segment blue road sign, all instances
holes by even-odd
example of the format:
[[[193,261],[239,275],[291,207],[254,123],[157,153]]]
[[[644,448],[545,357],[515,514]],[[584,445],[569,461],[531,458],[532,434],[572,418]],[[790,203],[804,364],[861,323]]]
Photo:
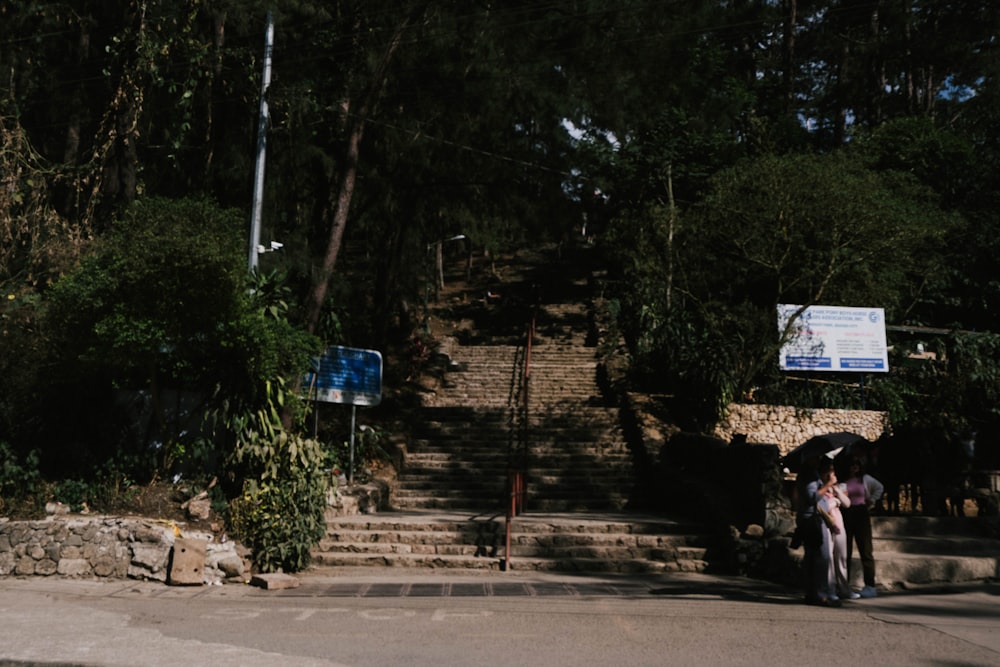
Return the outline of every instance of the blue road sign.
[[[303,378],[304,390],[317,401],[352,405],[371,406],[379,405],[381,398],[382,368],[382,356],[378,351],[336,346],[327,349],[320,358],[313,358],[313,370]]]

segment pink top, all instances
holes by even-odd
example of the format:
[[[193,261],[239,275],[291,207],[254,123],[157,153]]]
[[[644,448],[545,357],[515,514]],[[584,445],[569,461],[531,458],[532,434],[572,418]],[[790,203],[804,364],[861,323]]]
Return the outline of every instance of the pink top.
[[[848,479],[846,483],[847,496],[850,500],[851,506],[864,507],[865,505],[872,506],[878,506],[884,492],[884,488],[883,484],[869,474],[863,474],[860,478],[857,476],[853,476]]]
[[[866,497],[867,493],[865,485],[862,479],[852,475],[846,482],[846,490],[851,506],[860,507],[866,505]]]

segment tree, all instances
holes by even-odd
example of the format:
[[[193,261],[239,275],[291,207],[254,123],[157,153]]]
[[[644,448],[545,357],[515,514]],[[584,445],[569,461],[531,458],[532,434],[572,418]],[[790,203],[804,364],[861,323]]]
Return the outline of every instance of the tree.
[[[632,266],[649,268],[626,278],[639,300],[625,299],[633,340],[642,340],[637,360],[647,384],[655,382],[658,390],[682,395],[693,383],[708,407],[698,410],[702,424],[711,423],[725,404],[769,375],[782,341],[775,333],[775,312],[778,303],[883,306],[890,320],[907,310],[925,276],[944,268],[927,263],[932,248],[961,224],[961,220],[938,209],[933,195],[902,173],[871,171],[847,153],[837,155],[768,157],[747,161],[717,174],[704,201],[681,217],[676,243],[674,303],[668,309],[662,297],[646,300],[643,296],[663,292],[662,263],[645,260],[641,252],[658,244],[637,243]]]
[[[278,9],[273,97],[275,149],[268,158],[296,168],[280,170],[266,208],[284,212],[272,223],[275,233],[299,238],[312,267],[304,273],[309,285],[302,316],[308,327],[316,330],[333,293],[342,300],[337,267],[343,255],[351,268],[368,272],[369,280],[350,279],[354,292],[370,283],[366,296],[379,322],[390,322],[395,303],[416,297],[427,246],[461,232],[479,246],[495,251],[511,240],[557,234],[568,227],[567,201],[561,194],[570,139],[561,124],[568,99],[546,35],[556,19],[548,10],[517,2],[495,9],[456,3],[406,3],[394,12],[379,11],[363,3],[342,2],[333,7],[291,2]],[[322,60],[299,63],[285,44],[311,43]]]
[[[47,464],[67,454],[66,447],[76,446],[88,465],[100,464],[120,447],[126,453],[145,457],[159,440],[162,468],[143,473],[169,472],[174,450],[198,440],[201,420],[212,408],[210,398],[218,393],[223,402],[254,412],[266,398],[265,383],[306,369],[308,354],[315,349],[310,339],[261,307],[258,294],[250,295],[242,253],[242,216],[203,200],[170,200],[151,198],[135,202],[81,266],[52,287],[45,328],[51,347],[50,362],[61,371],[48,391],[53,396],[72,396],[79,415],[93,413],[85,419],[101,425],[89,434],[74,423],[64,432],[55,420],[51,432],[38,436],[47,443]],[[124,442],[115,432],[130,415],[114,415],[114,390],[145,391],[150,397],[155,434]],[[204,404],[185,422],[163,400],[167,389],[188,392]]]

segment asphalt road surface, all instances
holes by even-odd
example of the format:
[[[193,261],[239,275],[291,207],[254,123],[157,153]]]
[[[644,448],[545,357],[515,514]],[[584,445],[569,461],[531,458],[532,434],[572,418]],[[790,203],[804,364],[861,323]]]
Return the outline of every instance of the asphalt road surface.
[[[0,665],[120,666],[233,665],[331,666],[572,665],[803,665],[821,663],[844,665],[1000,665],[1000,584],[982,584],[893,593],[874,599],[846,603],[839,609],[805,606],[790,589],[743,578],[680,574],[639,577],[593,577],[511,572],[474,575],[389,570],[302,576],[298,588],[273,591],[242,585],[179,588],[148,582],[0,578]]]

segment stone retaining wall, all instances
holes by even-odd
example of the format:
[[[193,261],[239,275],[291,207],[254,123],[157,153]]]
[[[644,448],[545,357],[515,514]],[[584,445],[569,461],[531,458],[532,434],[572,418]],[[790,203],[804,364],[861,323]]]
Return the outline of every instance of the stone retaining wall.
[[[205,560],[200,583],[215,584],[228,579],[242,579],[250,570],[236,543],[230,541],[216,542],[213,535],[183,531],[174,525],[141,519],[71,516],[62,515],[36,521],[13,521],[0,518],[0,576],[62,576],[148,579],[169,583],[174,543],[181,537],[206,543]]]
[[[746,434],[748,443],[763,444],[777,444],[781,455],[783,455],[812,436],[835,432],[847,431],[859,434],[870,440],[875,440],[887,430],[889,425],[887,413],[875,411],[823,409],[807,409],[783,406],[748,404],[731,404],[726,419],[717,426],[712,435],[729,442],[735,434]]]

